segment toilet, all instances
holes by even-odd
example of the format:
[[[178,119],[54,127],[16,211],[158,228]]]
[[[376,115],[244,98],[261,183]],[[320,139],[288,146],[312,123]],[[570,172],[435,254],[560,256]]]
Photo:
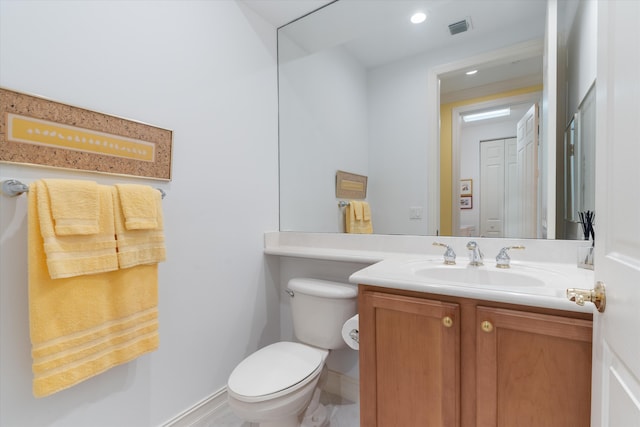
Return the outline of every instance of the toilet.
[[[242,420],[257,424],[261,427],[323,427],[329,424],[326,409],[319,402],[321,385],[326,376],[325,362],[330,350],[347,347],[340,332],[343,324],[357,313],[357,289],[352,285],[316,279],[297,278],[289,280],[287,291],[290,298],[295,337],[301,342],[278,342],[262,348],[241,361],[230,375],[227,386],[228,402],[231,409]]]

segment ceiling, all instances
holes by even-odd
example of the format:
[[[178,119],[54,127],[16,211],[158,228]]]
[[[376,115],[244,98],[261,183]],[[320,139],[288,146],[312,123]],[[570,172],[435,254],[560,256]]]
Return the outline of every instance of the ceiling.
[[[364,67],[377,67],[403,58],[436,50],[456,49],[475,40],[485,39],[489,42],[498,44],[511,38],[522,40],[541,40],[544,35],[546,8],[546,0],[339,0],[335,3],[331,0],[239,0],[279,29],[279,36],[287,36],[308,53],[337,46],[345,47]],[[463,70],[441,76],[441,96],[452,101],[461,93],[475,87],[496,85],[500,82],[511,81],[514,87],[542,84],[542,51],[539,55],[496,63],[478,64],[478,74],[470,77],[465,75]],[[469,31],[451,36],[448,25],[466,19],[471,25]],[[414,25],[409,23],[409,18],[415,11],[424,11],[428,16],[424,24]],[[331,3],[334,3],[316,13],[308,14]],[[500,90],[510,90],[502,82]],[[303,16],[301,20],[285,25]]]
[[[316,10],[335,0],[238,0],[247,6],[277,28],[289,23],[298,18]]]

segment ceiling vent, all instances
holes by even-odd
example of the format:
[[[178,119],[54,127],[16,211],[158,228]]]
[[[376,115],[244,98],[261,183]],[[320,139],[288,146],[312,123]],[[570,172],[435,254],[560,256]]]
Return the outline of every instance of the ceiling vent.
[[[468,19],[466,19],[461,21],[453,23],[448,26],[450,31],[451,35],[454,35],[468,31],[470,27],[470,23]]]

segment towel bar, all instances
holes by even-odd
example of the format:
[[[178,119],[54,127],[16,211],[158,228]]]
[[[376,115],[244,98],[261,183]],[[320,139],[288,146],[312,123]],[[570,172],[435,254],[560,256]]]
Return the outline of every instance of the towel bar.
[[[342,200],[338,202],[339,209],[340,208],[341,208],[345,207],[349,205],[349,202],[347,201],[342,201]]]
[[[1,190],[2,194],[9,197],[13,197],[18,196],[24,193],[29,191],[28,186],[17,180],[11,179],[10,180],[2,181]],[[155,188],[160,192],[163,199],[165,198],[166,192],[160,188]]]

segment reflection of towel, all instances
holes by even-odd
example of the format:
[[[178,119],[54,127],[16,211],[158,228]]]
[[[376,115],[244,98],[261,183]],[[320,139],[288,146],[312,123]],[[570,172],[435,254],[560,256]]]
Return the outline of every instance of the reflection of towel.
[[[28,198],[29,205],[28,216],[29,314],[34,376],[33,389],[35,397],[43,397],[69,387],[118,365],[129,361],[158,347],[157,301],[157,265],[148,265],[98,274],[52,280],[47,271],[47,264],[39,220],[40,198],[44,188],[36,183],[30,187]],[[108,193],[111,198],[111,188],[107,187]]]
[[[70,235],[64,236],[56,235],[49,194],[46,184],[41,180],[31,185],[29,193],[37,204],[38,208],[35,219],[39,219],[39,228],[43,240],[46,263],[51,279],[57,279],[89,274],[94,274],[114,270],[118,268],[114,227],[113,207],[110,187],[104,186],[97,186],[96,188],[99,200],[98,233],[94,235]]]
[[[345,227],[347,233],[358,234],[371,234],[373,231],[370,208],[369,203],[362,201],[351,201],[345,210]]]
[[[356,220],[359,221],[363,220],[363,203],[359,201],[350,201],[350,207],[352,208]]]
[[[150,187],[154,199],[151,203],[155,206],[157,227],[153,229],[127,229],[124,211],[128,199],[119,197],[119,189],[114,188],[112,193],[114,209],[115,225],[118,253],[118,261],[120,268],[129,268],[137,265],[158,263],[165,260],[166,256],[166,251],[164,241],[163,219],[162,215],[161,196],[160,192]]]
[[[156,200],[158,195],[158,190],[145,185],[131,184],[116,184],[121,203],[125,224],[127,230],[144,229],[154,229],[158,227],[158,212]]]
[[[363,218],[364,221],[366,222],[370,222],[371,218],[371,213],[369,204],[366,202],[362,202]]]
[[[99,230],[98,218],[99,214],[98,186],[96,182],[77,180],[45,179],[43,181],[48,191],[51,205],[51,212],[54,222],[56,235],[80,235],[97,234]]]

